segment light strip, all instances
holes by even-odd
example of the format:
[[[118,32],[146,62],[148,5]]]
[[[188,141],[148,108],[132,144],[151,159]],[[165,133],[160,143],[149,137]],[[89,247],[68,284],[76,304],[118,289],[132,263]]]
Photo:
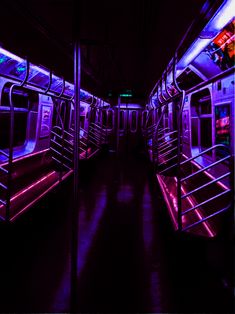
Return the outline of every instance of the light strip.
[[[25,60],[15,55],[4,49],[0,47],[0,53],[6,56],[7,57],[8,57],[16,61],[20,62],[20,63],[24,61]]]
[[[32,69],[41,73],[47,76],[49,76],[49,71],[45,70],[40,67],[34,65],[30,67],[32,68]]]
[[[205,27],[202,32],[202,33],[213,32],[214,35],[213,38],[198,38],[191,46],[180,60],[177,65],[177,69],[182,69],[186,67],[201,53],[218,34],[227,24],[231,21],[235,14],[235,0],[227,0],[224,4],[217,12],[215,15],[209,22]]]
[[[42,68],[33,64],[30,64],[30,69],[37,72],[32,76],[29,79],[29,84],[31,80],[32,81],[35,76],[39,73],[41,73],[49,77],[50,72],[49,71],[49,70]],[[25,60],[6,50],[1,47],[0,48],[0,54],[2,54],[7,57],[16,61],[20,63],[25,62]],[[93,97],[95,97],[94,95],[82,89],[80,89],[80,95],[81,99]],[[66,88],[70,87],[69,88],[69,92],[74,92],[74,84],[65,81],[65,89],[64,94],[67,95],[68,95],[68,90],[66,93]],[[62,80],[63,79],[53,74],[52,76],[52,80],[58,80],[61,82]],[[106,102],[104,102],[105,107],[106,106],[110,106],[110,104]],[[98,98],[98,101],[101,105],[102,100]],[[38,84],[36,85],[40,88],[43,88]],[[1,77],[1,72],[0,75]]]
[[[211,39],[202,39],[198,38],[189,49],[188,49],[186,53],[181,59],[177,65],[178,70],[179,69],[183,69],[189,65],[204,49],[208,46],[211,41]]]
[[[206,28],[210,31],[219,31],[226,26],[229,21],[235,16],[235,0],[227,0],[225,4],[223,6],[215,16],[208,24]]]

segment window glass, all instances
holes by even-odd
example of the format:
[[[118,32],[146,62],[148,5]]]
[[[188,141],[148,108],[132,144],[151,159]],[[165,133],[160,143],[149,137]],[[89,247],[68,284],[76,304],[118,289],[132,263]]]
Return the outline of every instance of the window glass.
[[[108,129],[112,129],[113,127],[113,110],[108,110],[107,113],[107,127]]]
[[[212,146],[212,123],[211,118],[202,118],[200,122],[201,128],[200,126],[201,140],[201,146],[202,150],[206,149]]]
[[[215,132],[216,144],[223,144],[228,146],[229,148],[230,144],[230,105],[228,104],[225,104],[221,105],[215,106]],[[225,151],[221,149],[217,149],[216,153],[218,156],[222,156],[227,154],[226,151]]]
[[[120,130],[124,130],[124,111],[120,111],[119,116],[119,128]]]
[[[136,131],[137,129],[137,113],[136,111],[132,111],[131,114],[131,131]]]
[[[24,145],[26,139],[27,133],[28,115],[29,111],[37,111],[38,98],[37,94],[20,87],[16,87],[13,91],[12,97],[14,108],[14,121],[13,146],[18,147]],[[5,149],[9,147],[10,139],[10,110],[9,93],[11,84],[6,84],[3,89],[2,93],[0,109],[0,149]]]
[[[102,122],[101,120],[102,125],[106,127],[107,123],[107,111],[106,110],[102,110]]]
[[[147,112],[148,111],[143,111],[142,116],[142,127],[145,128],[146,126]]]
[[[191,110],[192,116],[196,116],[204,114],[211,114],[211,98],[209,89],[205,89],[192,95],[191,100]]]

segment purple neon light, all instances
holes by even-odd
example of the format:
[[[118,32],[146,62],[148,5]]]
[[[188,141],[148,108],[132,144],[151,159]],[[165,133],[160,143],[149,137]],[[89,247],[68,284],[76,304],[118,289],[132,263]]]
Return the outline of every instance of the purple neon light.
[[[21,80],[23,80],[26,74],[26,60],[25,60],[6,50],[0,47],[0,73],[7,76]],[[41,66],[37,66],[31,63],[30,63],[29,67],[29,72],[28,83],[32,84],[44,90],[49,86],[50,76],[50,72],[46,69]],[[52,77],[52,82],[50,88],[50,92],[58,94],[62,92],[63,84],[63,79],[53,74]],[[74,85],[66,81],[65,82],[64,96],[72,97],[74,93]],[[81,89],[81,95],[80,93],[81,100],[87,100],[93,97],[93,95],[85,90]]]

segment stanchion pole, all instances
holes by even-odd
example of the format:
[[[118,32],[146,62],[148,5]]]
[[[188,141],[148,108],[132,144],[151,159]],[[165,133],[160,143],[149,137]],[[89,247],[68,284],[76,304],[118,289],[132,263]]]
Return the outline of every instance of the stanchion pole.
[[[71,301],[70,305],[72,314],[78,311],[76,310],[77,304],[77,298],[79,297],[77,294],[77,274],[78,252],[78,243],[79,221],[79,161],[80,134],[80,94],[81,72],[81,49],[80,45],[79,22],[79,13],[78,7],[76,2],[75,8],[74,19],[74,179],[73,183],[74,191],[74,196],[72,212],[71,219],[71,259]]]

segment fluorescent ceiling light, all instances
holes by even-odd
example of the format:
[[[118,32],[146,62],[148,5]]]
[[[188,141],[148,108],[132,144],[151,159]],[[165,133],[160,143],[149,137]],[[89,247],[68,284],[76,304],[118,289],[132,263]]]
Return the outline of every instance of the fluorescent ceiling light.
[[[43,74],[47,76],[49,76],[49,71],[45,70],[42,68],[38,66],[32,65],[34,66],[31,66],[32,69]]]
[[[230,22],[235,15],[235,0],[227,0],[222,7],[214,17],[208,24],[206,27],[209,31],[212,30],[220,31],[223,28]]]
[[[204,39],[198,38],[193,44],[187,51],[183,57],[182,57],[177,65],[178,70],[179,69],[182,69],[186,67],[202,52],[208,45],[211,41],[211,39]]]
[[[6,56],[7,57],[8,57],[14,60],[19,62],[23,62],[25,60],[15,55],[4,49],[0,47],[0,53]]]
[[[220,8],[215,15],[208,23],[202,31],[203,37],[206,37],[203,35],[209,32],[211,32],[215,35],[211,38],[201,38],[199,37],[191,46],[180,60],[177,65],[178,70],[179,69],[183,69],[189,65],[209,44],[226,25],[231,21],[235,14],[235,0],[227,0]]]

